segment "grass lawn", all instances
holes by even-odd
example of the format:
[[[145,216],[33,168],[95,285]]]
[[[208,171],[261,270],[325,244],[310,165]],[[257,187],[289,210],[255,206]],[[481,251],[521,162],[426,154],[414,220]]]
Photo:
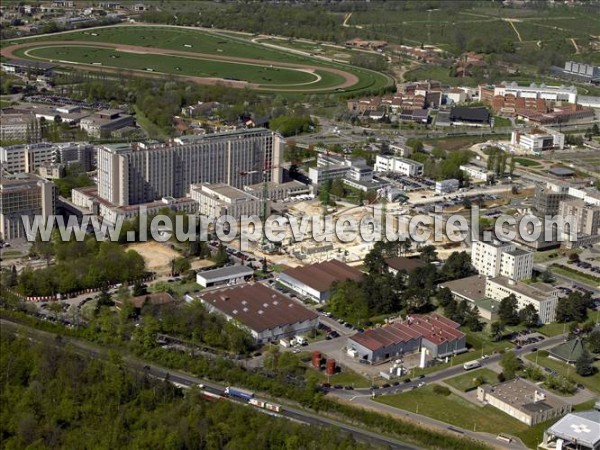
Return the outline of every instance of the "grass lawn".
[[[19,258],[23,255],[22,254],[20,251],[12,250],[10,251],[3,251],[1,255],[3,259],[12,259]]]
[[[327,382],[333,385],[338,384],[344,386],[350,385],[356,388],[367,388],[371,386],[371,381],[349,369],[343,369],[343,371],[332,376],[328,376],[323,372],[318,372],[318,377],[319,381],[323,383]]]
[[[472,370],[449,379],[444,380],[445,383],[461,391],[466,391],[476,387],[475,379],[482,376],[485,381],[485,384],[492,384],[498,382],[497,373],[487,368],[480,368],[482,369]]]
[[[172,55],[152,55],[120,52],[113,49],[94,47],[90,43],[90,47],[74,46],[70,47],[60,46],[55,46],[29,50],[28,54],[34,57],[49,60],[56,60],[89,64],[101,63],[103,67],[117,67],[125,69],[144,70],[151,68],[154,72],[203,77],[222,77],[236,79],[267,86],[308,84],[317,80],[316,75],[298,70],[276,67],[272,68],[265,66]],[[316,83],[321,87],[334,86],[343,82],[343,78],[329,73],[325,81]]]
[[[192,281],[187,281],[183,280],[169,283],[164,281],[160,281],[154,284],[149,287],[149,291],[154,292],[164,292],[169,289],[173,291],[177,296],[182,297],[187,293],[193,292],[196,290],[201,290],[202,288],[200,285]]]
[[[427,416],[462,428],[479,431],[484,431],[495,434],[503,432],[512,434],[526,430],[527,426],[506,414],[491,406],[479,406],[453,394],[446,396],[435,394],[431,385],[396,395],[378,397],[376,401],[405,410]]]
[[[510,120],[510,119],[498,116],[494,116],[494,127],[510,127],[512,124]]]
[[[532,167],[541,166],[541,164],[537,161],[531,159],[525,158],[514,158],[515,162],[521,166],[528,167]]]
[[[565,324],[556,322],[552,323],[545,324],[537,329],[538,332],[546,336],[550,337],[562,334],[569,331],[568,324],[565,328]]]
[[[558,250],[547,250],[549,251],[537,252],[534,255],[534,262],[536,263],[540,263],[548,261],[554,259],[558,258],[561,256]]]
[[[558,275],[561,275],[570,279],[594,286],[600,285],[600,278],[595,276],[584,273],[570,267],[562,265],[553,264],[550,268],[552,272]]]
[[[356,75],[359,79],[356,84],[342,91],[346,93],[355,92],[367,89],[376,91],[390,85],[393,81],[390,77],[378,72],[345,64],[331,63],[306,56],[299,55],[253,43],[246,39],[232,36],[226,36],[199,30],[192,30],[175,27],[131,26],[114,26],[90,31],[78,31],[52,36],[47,36],[24,40],[4,40],[2,45],[38,42],[61,41],[85,41],[90,43],[88,50],[93,49],[93,43],[125,44],[151,48],[158,48],[217,55],[235,58],[240,57],[267,61],[291,63],[326,68],[334,67]],[[227,77],[250,81],[250,77],[258,84],[291,93],[331,87],[333,93],[333,87],[339,84],[341,76],[318,68],[314,74],[319,76],[321,80],[312,84],[285,87],[286,84],[303,83],[316,79],[314,75],[305,72],[279,68],[273,68],[240,63],[191,58],[178,57],[163,55],[145,55],[121,52],[121,59],[110,58],[106,66],[143,69],[152,67],[155,71],[184,75]],[[31,50],[41,56],[43,52],[57,53],[53,49]],[[75,60],[64,56],[51,59],[64,60]],[[25,59],[24,48],[16,52]],[[105,56],[97,52],[95,62],[102,62],[98,57]],[[62,47],[72,54],[74,47]]]
[[[600,361],[597,361],[593,364],[599,369],[594,376],[587,377],[583,377],[577,374],[574,366],[570,366],[560,361],[546,357],[538,356],[538,364],[556,371],[563,376],[567,376],[577,383],[579,383],[585,386],[593,392],[600,394]],[[524,357],[530,361],[535,362],[536,358],[535,352]]]
[[[448,151],[452,151],[466,149],[475,144],[485,142],[492,138],[488,135],[483,136],[463,136],[449,137],[438,139],[430,139],[422,141],[433,146],[441,148]],[[506,135],[494,135],[494,139],[501,139]]]

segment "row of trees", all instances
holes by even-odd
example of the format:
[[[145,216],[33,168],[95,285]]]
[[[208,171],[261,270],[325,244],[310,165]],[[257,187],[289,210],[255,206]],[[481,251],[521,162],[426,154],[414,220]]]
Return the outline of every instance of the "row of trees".
[[[468,150],[464,150],[449,152],[439,148],[435,148],[431,155],[417,151],[410,155],[410,159],[420,162],[424,165],[424,176],[430,178],[437,180],[442,180],[454,178],[460,181],[468,181],[460,166],[468,163],[473,158],[473,153]],[[418,147],[420,145],[414,144]]]

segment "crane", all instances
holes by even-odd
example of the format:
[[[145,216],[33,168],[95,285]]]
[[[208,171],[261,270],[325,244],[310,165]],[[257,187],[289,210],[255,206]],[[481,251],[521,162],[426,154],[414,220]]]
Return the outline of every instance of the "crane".
[[[269,199],[268,180],[268,174],[270,170],[275,169],[279,169],[281,166],[266,164],[262,170],[245,171],[239,172],[242,176],[255,174],[258,173],[262,173],[263,177],[263,189],[261,202],[261,219],[263,226],[261,230],[261,247],[264,249],[266,246],[266,238],[264,230],[264,225],[266,222],[268,214],[268,203]]]

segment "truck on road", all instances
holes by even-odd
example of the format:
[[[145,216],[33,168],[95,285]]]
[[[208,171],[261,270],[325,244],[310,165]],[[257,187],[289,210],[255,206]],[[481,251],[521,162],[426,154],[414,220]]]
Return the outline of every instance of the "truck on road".
[[[230,387],[226,387],[225,391],[224,391],[227,396],[240,399],[242,400],[249,401],[253,398],[254,398],[254,393],[252,392],[233,387],[229,386]]]

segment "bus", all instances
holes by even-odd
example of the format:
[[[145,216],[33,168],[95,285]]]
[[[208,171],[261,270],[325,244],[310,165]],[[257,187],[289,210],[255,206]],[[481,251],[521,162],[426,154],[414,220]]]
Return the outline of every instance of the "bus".
[[[472,362],[468,362],[463,365],[465,371],[466,370],[470,370],[481,367],[481,365],[479,361],[470,361]]]

